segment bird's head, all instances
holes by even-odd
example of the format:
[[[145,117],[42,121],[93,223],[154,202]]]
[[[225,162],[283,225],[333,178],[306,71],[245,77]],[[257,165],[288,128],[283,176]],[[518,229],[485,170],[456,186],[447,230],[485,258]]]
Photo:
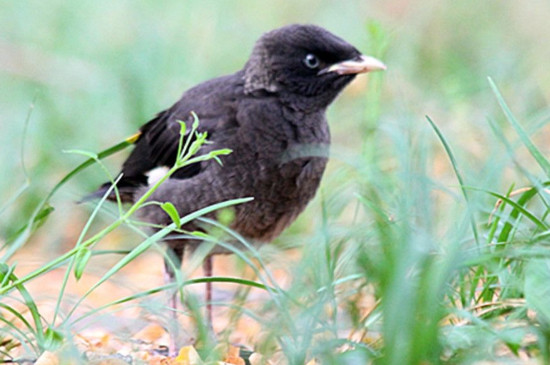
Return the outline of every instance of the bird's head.
[[[355,47],[324,29],[314,25],[299,25],[295,24],[276,29],[264,34],[256,43],[249,60],[244,68],[245,92],[249,93],[259,90],[281,94],[290,94],[300,97],[322,99],[327,106],[341,90],[358,74],[378,70],[383,70],[387,67],[380,61],[372,57],[362,55]]]

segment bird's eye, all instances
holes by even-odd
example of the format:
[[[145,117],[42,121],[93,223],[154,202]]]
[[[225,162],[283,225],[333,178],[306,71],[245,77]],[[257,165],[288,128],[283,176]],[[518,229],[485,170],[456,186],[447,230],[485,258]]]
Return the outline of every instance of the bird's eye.
[[[313,69],[317,68],[320,64],[318,57],[313,54],[307,54],[303,61],[305,65],[309,68]]]

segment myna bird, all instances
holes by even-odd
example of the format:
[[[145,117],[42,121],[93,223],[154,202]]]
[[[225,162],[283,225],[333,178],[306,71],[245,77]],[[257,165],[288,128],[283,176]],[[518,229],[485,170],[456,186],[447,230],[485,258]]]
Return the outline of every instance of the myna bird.
[[[176,159],[180,137],[180,120],[189,126],[193,121],[192,113],[196,113],[200,122],[198,130],[207,133],[209,143],[202,146],[198,153],[202,154],[219,149],[229,149],[233,152],[221,158],[222,164],[212,160],[186,166],[177,171],[154,192],[149,200],[160,202],[171,202],[182,216],[216,203],[236,198],[253,197],[252,201],[234,206],[234,218],[229,227],[248,240],[256,242],[270,242],[296,219],[316,193],[327,162],[330,134],[325,112],[336,97],[358,74],[385,69],[385,65],[375,58],[363,55],[353,46],[319,26],[311,25],[289,25],[266,33],[260,37],[244,67],[235,73],[206,81],[186,91],[177,102],[140,128],[141,133],[132,152],[123,165],[117,188],[123,202],[134,202],[147,191],[161,170],[172,167]],[[140,219],[156,225],[171,224],[171,218],[158,205],[150,204],[139,209]],[[179,267],[185,251],[195,249],[200,241],[191,239],[167,237],[166,242]],[[209,277],[212,272],[212,254],[229,252],[216,246],[204,261],[204,274]],[[206,298],[208,322],[212,322],[211,305],[211,286],[207,284]],[[203,230],[201,222],[193,221],[181,228],[187,231]],[[111,186],[107,182],[94,195],[104,195]],[[168,276],[173,281],[174,275],[172,265],[165,264]],[[115,194],[111,193],[108,199],[115,200]]]

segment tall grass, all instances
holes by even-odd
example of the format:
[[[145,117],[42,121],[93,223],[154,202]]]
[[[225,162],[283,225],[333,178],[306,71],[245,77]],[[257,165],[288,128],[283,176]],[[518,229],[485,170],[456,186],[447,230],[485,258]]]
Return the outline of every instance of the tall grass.
[[[548,99],[546,62],[549,46],[538,41],[545,31],[548,6],[539,4],[445,3],[428,1],[413,7],[394,0],[377,5],[360,2],[303,1],[286,5],[284,11],[273,5],[241,0],[240,6],[200,1],[128,4],[102,1],[87,5],[57,2],[12,2],[0,13],[1,83],[0,111],[3,151],[0,184],[0,230],[4,236],[0,272],[0,350],[5,361],[15,355],[33,359],[45,350],[63,346],[69,357],[73,336],[102,315],[140,303],[145,311],[161,317],[152,302],[161,302],[158,293],[184,288],[185,312],[200,329],[202,301],[186,289],[197,283],[228,281],[235,284],[233,298],[216,300],[214,306],[227,308],[228,325],[217,340],[229,343],[235,327],[246,318],[258,323],[258,333],[247,345],[267,357],[300,365],[314,358],[328,364],[395,364],[550,363],[548,220]],[[175,223],[155,236],[147,238],[119,205],[76,206],[72,203],[97,186],[124,154],[113,154],[128,145],[128,141],[97,154],[86,153],[87,162],[80,166],[82,150],[99,150],[135,130],[154,113],[175,100],[183,89],[203,80],[240,68],[260,32],[293,21],[322,24],[369,53],[380,56],[390,66],[387,73],[357,80],[328,111],[334,138],[331,161],[318,196],[296,223],[272,245],[256,248],[211,220],[217,234],[199,237],[209,244],[190,259],[174,286],[156,286],[121,294],[91,309],[85,301],[89,294],[121,276],[121,266],[133,267],[138,256],[157,247],[156,241],[190,217],[177,217],[168,205]],[[242,277],[187,278],[215,243],[233,249],[237,268],[248,267]],[[29,289],[53,269],[65,270],[58,292],[53,293],[54,314],[42,307],[44,292]],[[65,285],[91,272],[100,276],[78,298],[67,296]],[[30,273],[18,258],[31,249],[45,255],[42,268]],[[217,358],[217,347],[201,329],[202,357]],[[286,263],[288,248],[299,251],[300,261]],[[279,270],[286,271],[284,284],[276,279]],[[36,94],[29,119],[24,115]],[[60,156],[60,149],[81,151]],[[96,246],[100,238],[113,247]],[[27,62],[12,63],[18,54]]]

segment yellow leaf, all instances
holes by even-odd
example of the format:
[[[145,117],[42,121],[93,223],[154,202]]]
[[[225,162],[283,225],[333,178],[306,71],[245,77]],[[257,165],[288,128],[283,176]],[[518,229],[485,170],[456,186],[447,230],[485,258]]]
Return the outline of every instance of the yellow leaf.
[[[201,361],[200,357],[196,351],[193,346],[186,346],[182,348],[181,348],[178,355],[175,359],[174,365],[199,365]]]

